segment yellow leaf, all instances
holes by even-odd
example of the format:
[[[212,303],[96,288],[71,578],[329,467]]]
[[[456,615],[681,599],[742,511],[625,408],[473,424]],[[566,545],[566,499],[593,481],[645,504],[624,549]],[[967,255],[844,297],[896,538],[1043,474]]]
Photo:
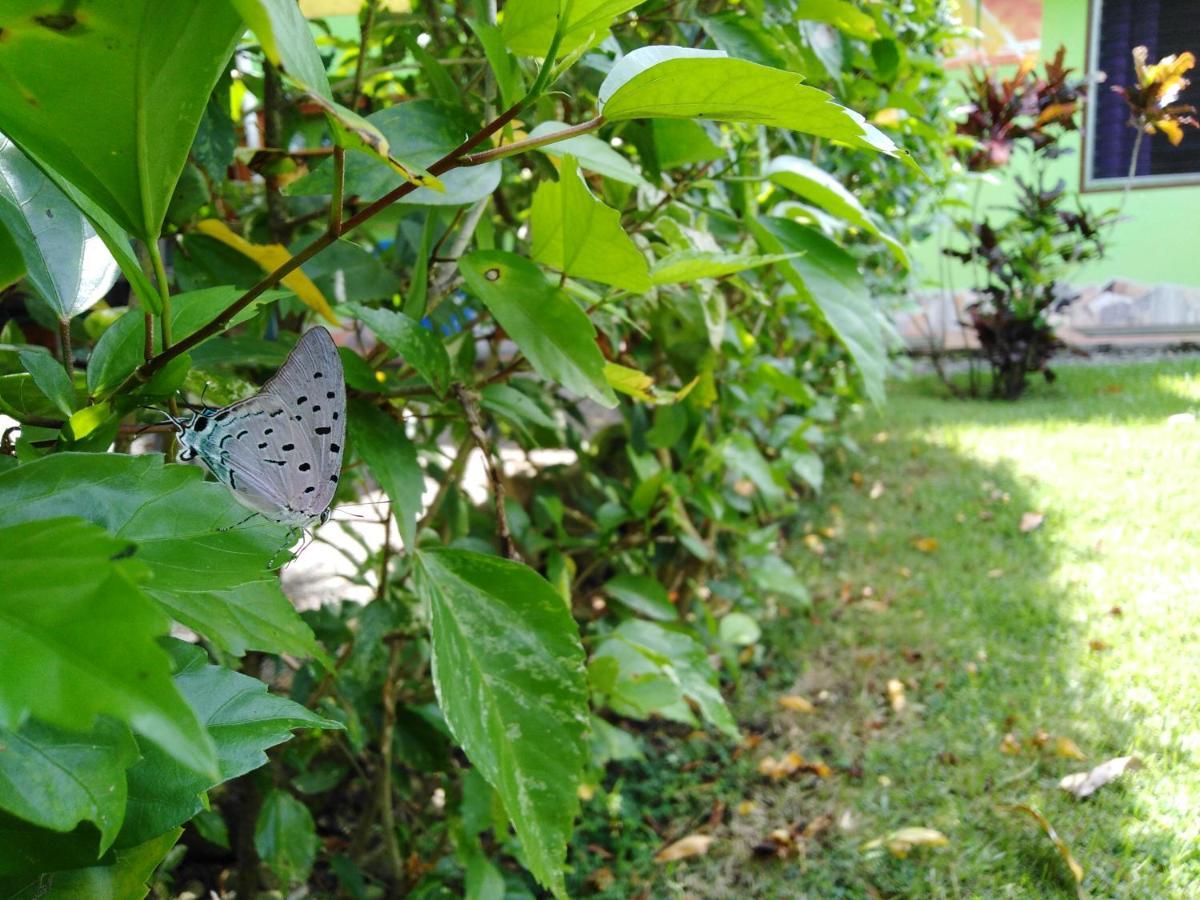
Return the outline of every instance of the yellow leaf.
[[[744,800],[739,802],[736,808],[737,815],[744,816],[749,815],[757,809],[757,803],[752,800]]]
[[[815,713],[816,710],[814,705],[804,697],[796,695],[786,695],[780,697],[778,701],[780,706],[790,711],[810,714]]]
[[[615,363],[608,362],[604,363],[604,373],[606,380],[613,389],[644,402],[653,402],[654,398],[649,392],[654,382],[652,377],[638,370]]]
[[[933,553],[938,549],[939,543],[937,539],[932,537],[922,537],[914,540],[914,547],[921,552],[926,553]]]
[[[691,834],[671,844],[659,851],[654,858],[656,862],[661,863],[673,862],[693,857],[702,856],[706,854],[715,839],[711,835]]]
[[[302,14],[307,18],[317,18],[340,15],[357,15],[366,0],[300,0],[299,4]],[[411,11],[411,0],[379,0],[378,7],[391,12],[406,13]]]
[[[1001,806],[1000,809],[1025,815],[1034,819],[1055,845],[1068,867],[1078,887],[1082,881],[1084,873],[1082,868],[1072,855],[1069,848],[1042,813],[1035,808],[1024,804]]]
[[[949,838],[941,832],[930,828],[916,826],[899,829],[889,834],[882,842],[893,856],[905,859],[914,848],[924,846],[945,846],[949,844]],[[879,845],[880,841],[873,841],[868,847]]]
[[[1085,760],[1086,757],[1074,741],[1066,737],[1060,736],[1055,739],[1055,746],[1054,751],[1057,756],[1079,760]]]
[[[206,219],[196,224],[196,230],[231,247],[255,262],[266,272],[272,272],[291,258],[289,251],[280,244],[253,244],[234,232],[222,222],[216,219]],[[319,289],[301,269],[297,268],[282,279],[282,284],[294,292],[303,303],[335,325],[339,323],[327,301]]]
[[[893,678],[888,680],[886,687],[887,695],[893,711],[899,713],[905,708],[906,704],[905,688],[903,683],[898,679]]]
[[[872,116],[871,121],[873,124],[885,127],[892,127],[896,126],[908,116],[907,112],[901,109],[889,107],[878,111]]]
[[[1006,734],[1002,740],[1000,747],[1001,752],[1008,755],[1017,755],[1021,753],[1022,748],[1019,740],[1010,732]]]

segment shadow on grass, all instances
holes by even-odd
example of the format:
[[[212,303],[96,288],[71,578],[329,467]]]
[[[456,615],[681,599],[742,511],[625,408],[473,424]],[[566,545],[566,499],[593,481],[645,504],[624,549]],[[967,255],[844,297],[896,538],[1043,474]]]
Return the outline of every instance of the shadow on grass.
[[[827,497],[815,529],[834,528],[820,557],[797,541],[791,553],[809,573],[814,608],[765,622],[762,660],[745,670],[735,708],[749,741],[738,751],[714,739],[689,739],[677,730],[651,728],[645,735],[648,761],[610,768],[602,788],[586,807],[573,850],[572,896],[811,897],[1072,896],[1075,884],[1050,840],[1028,819],[996,810],[1000,804],[1026,803],[1043,811],[1085,868],[1085,888],[1097,896],[1170,896],[1171,864],[1190,852],[1167,827],[1150,826],[1134,774],[1081,803],[1056,787],[1060,777],[1129,751],[1135,724],[1110,715],[1111,691],[1088,668],[1088,635],[1072,612],[1078,599],[1056,579],[1058,538],[1050,524],[1028,535],[1018,529],[1022,512],[1033,508],[1026,489],[1007,466],[989,466],[896,429],[885,442],[869,445],[861,485],[846,484]],[[949,847],[917,850],[905,860],[863,845],[909,825],[938,829],[950,838]],[[790,750],[833,767],[829,778],[806,774],[772,782],[757,771],[763,757],[780,758]],[[697,830],[717,838],[706,856],[666,866],[652,862],[660,847]],[[834,823],[772,856],[770,834],[817,821],[824,815]],[[782,711],[777,701],[782,694],[798,694],[818,704],[812,715]],[[1089,756],[1085,763],[1054,754],[1054,738],[1069,737]],[[937,541],[931,553],[918,548],[921,538]],[[883,494],[870,499],[876,480]]]
[[[1176,413],[1196,411],[1200,404],[1200,358],[1179,358],[1148,363],[1140,362],[1077,364],[1056,367],[1056,381],[1047,384],[1039,377],[1031,378],[1028,393],[1017,402],[967,397],[957,398],[933,375],[921,375],[889,385],[893,400],[902,397],[911,408],[908,414],[926,422],[981,423],[995,425],[1050,420],[1069,422],[1158,422]],[[967,385],[966,374],[955,374],[952,381],[962,389]]]

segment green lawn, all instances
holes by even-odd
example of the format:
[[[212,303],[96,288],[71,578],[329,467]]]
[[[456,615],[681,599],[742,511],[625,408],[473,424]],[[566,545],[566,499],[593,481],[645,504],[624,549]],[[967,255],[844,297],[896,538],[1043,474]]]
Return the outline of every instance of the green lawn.
[[[1084,869],[1083,889],[1093,897],[1200,897],[1200,422],[1167,422],[1171,415],[1200,410],[1200,364],[1165,363],[1070,368],[1017,404],[946,400],[931,381],[894,386],[885,410],[868,417],[854,433],[862,452],[829,476],[827,492],[811,513],[825,553],[797,540],[793,551],[809,573],[814,599],[811,615],[782,616],[765,626],[763,662],[745,677],[735,704],[744,731],[762,742],[737,754],[705,738],[662,745],[673,749],[619,775],[590,803],[575,856],[578,892],[589,893],[599,866],[615,875],[611,896],[1014,897],[1072,896],[1075,884],[1053,845],[1032,821],[996,807],[1024,803],[1043,811]],[[1056,787],[1061,776],[1128,753],[1146,764],[1080,802]],[[866,844],[906,825],[943,831],[950,846],[918,849],[904,860]],[[779,859],[752,852],[773,831],[822,817],[835,823]],[[773,782],[756,771],[762,758],[792,751],[833,767],[828,778],[805,773]],[[662,845],[693,831],[716,837],[707,856],[663,867],[650,859]],[[816,713],[788,712],[777,705],[784,693],[814,701]],[[1052,752],[1057,737],[1069,738],[1087,755],[1084,763]],[[904,708],[895,711],[886,691],[891,678],[904,683]],[[1041,528],[1024,534],[1018,525],[1025,512],[1045,513]],[[1041,750],[1030,744],[1040,731],[1049,739]]]

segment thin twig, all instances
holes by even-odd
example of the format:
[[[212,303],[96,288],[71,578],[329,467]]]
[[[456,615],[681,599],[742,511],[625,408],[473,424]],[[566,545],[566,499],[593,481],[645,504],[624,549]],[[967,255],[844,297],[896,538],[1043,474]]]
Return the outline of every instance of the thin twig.
[[[381,764],[379,788],[385,844],[394,887],[398,889],[404,880],[404,866],[397,839],[392,782],[393,745],[396,720],[396,705],[395,688],[398,674],[400,641],[392,640],[389,644],[389,657],[386,675],[381,694],[384,720],[380,740]]]
[[[461,164],[465,166],[474,166],[552,144],[569,138],[589,133],[598,129],[605,123],[604,115],[597,115],[593,119],[536,137],[530,137],[464,157]]]
[[[349,106],[351,110],[356,110],[359,98],[361,94],[364,77],[364,69],[370,35],[373,28],[377,9],[377,0],[367,0],[363,20],[360,31],[359,53],[355,69]]]
[[[494,500],[496,520],[502,551],[507,558],[520,562],[521,558],[510,530],[505,506],[506,492],[503,482],[501,469],[493,455],[491,445],[483,426],[479,408],[474,396],[460,383],[454,383],[453,390],[464,410],[470,434],[483,455],[486,469]]]

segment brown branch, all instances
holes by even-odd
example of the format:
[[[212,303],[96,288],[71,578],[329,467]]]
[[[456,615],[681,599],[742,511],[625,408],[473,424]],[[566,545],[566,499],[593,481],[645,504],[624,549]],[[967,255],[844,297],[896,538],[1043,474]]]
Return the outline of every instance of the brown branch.
[[[460,165],[467,166],[478,165],[558,142],[566,139],[595,131],[606,123],[603,115],[598,115],[591,120],[536,137],[529,137],[485,151],[463,157]]]
[[[489,439],[483,427],[479,408],[475,398],[461,383],[454,383],[453,390],[464,410],[471,436],[483,455],[489,482],[493,493],[498,534],[503,554],[509,559],[520,562],[521,558],[510,530],[505,506],[506,490],[503,483],[501,468],[493,454]]]

